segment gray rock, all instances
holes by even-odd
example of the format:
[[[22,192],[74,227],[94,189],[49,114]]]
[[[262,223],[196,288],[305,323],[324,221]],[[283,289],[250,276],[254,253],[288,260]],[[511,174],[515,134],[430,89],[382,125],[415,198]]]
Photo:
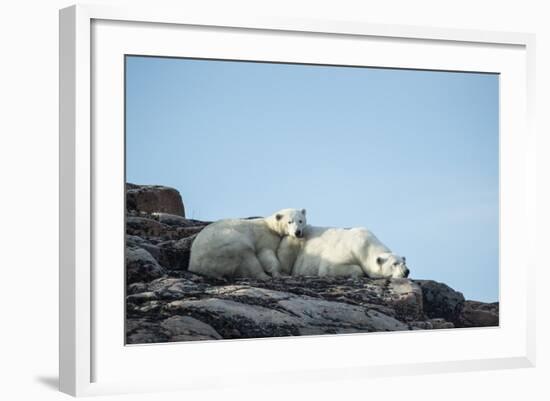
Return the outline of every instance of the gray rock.
[[[297,335],[298,331],[296,327],[297,319],[282,312],[262,306],[240,303],[229,299],[209,298],[194,300],[184,300],[174,301],[166,305],[164,312],[170,314],[181,314],[188,315],[210,324],[225,338],[246,338]]]
[[[423,294],[422,290],[418,284],[410,280],[401,278],[397,278],[388,280],[387,288],[383,298],[395,311],[396,317],[404,321],[411,321],[420,319],[424,316],[423,303]]]
[[[160,213],[156,212],[151,214],[151,218],[155,219],[161,223],[169,226],[178,227],[203,227],[211,223],[211,222],[192,219],[188,219],[184,217],[167,213]]]
[[[414,280],[421,288],[423,295],[423,305],[424,313],[430,318],[441,318],[449,322],[457,322],[463,307],[465,299],[462,293],[454,290],[445,284],[430,280]]]
[[[185,341],[208,340],[217,340],[222,338],[218,332],[211,326],[201,321],[188,316],[174,316],[164,320],[160,323],[160,327],[168,338],[168,341]]]
[[[189,262],[191,246],[197,234],[192,234],[191,236],[177,240],[170,239],[168,240],[156,238],[156,245],[141,237],[134,235],[126,235],[126,246],[132,248],[138,247],[144,249],[151,254],[156,261],[162,266],[168,270],[177,271],[182,271],[187,270]],[[144,224],[148,225],[150,220],[141,218],[132,218],[132,222],[138,220],[140,224]]]
[[[223,338],[248,338],[299,335],[310,335],[383,331],[408,330],[409,326],[393,317],[368,307],[303,295],[257,287],[244,284],[223,282],[211,283],[207,279],[189,274],[187,278],[162,278],[152,281],[144,293],[128,295],[127,314],[131,318],[149,317],[146,331],[128,333],[128,341],[139,339],[151,340],[151,330],[157,330],[160,338],[170,341],[175,336],[151,325],[153,319],[157,320],[159,325],[166,319],[176,316],[191,317],[212,327]],[[187,331],[182,338],[191,339],[195,334]]]
[[[145,284],[136,284],[131,288],[142,292],[128,292],[127,315],[130,319],[148,322],[144,328],[127,333],[128,341],[151,341],[154,331],[162,341],[181,341],[195,339],[215,338],[196,331],[188,330],[180,336],[166,331],[161,322],[176,316],[190,317],[211,327],[222,338],[246,338],[347,333],[360,333],[381,331],[444,329],[456,327],[455,323],[444,318],[426,316],[421,284],[407,279],[375,280],[367,278],[309,277],[283,277],[267,281],[244,279],[234,281],[216,280],[183,271],[180,277],[162,277]],[[434,288],[444,292],[454,291],[439,283],[429,283],[428,288],[435,292]],[[453,298],[439,296],[440,303]]]
[[[160,247],[143,238],[135,235],[126,235],[126,246],[132,248],[138,247],[147,250],[162,266],[162,262],[160,262],[161,252]]]
[[[178,191],[169,187],[154,185],[139,185],[126,183],[126,207],[128,211],[133,211],[149,213],[158,212],[163,213],[167,213],[179,216],[185,217],[184,206],[180,195]]]
[[[148,291],[148,284],[141,282],[138,282],[134,283],[129,283],[127,286],[127,295],[137,294]]]
[[[457,327],[482,327],[499,326],[499,302],[491,303],[486,303],[469,300],[465,302],[457,322]]]
[[[195,224],[187,226],[172,226],[161,223],[153,218],[140,216],[127,216],[126,221],[126,231],[127,237],[131,237],[135,243],[135,237],[139,237],[143,240],[150,242],[154,241],[158,242],[170,240],[179,240],[198,234],[206,225],[199,225]]]
[[[409,323],[411,330],[428,330],[433,329],[433,327],[432,323],[428,320],[424,321],[414,321]]]
[[[198,234],[193,234],[189,236],[179,240],[174,243],[174,248],[184,251],[186,251],[190,252],[191,246],[197,235]]]
[[[189,262],[190,254],[190,249],[183,249],[176,246],[177,240],[169,240],[160,243],[157,245],[158,251],[158,256],[155,257],[161,265],[166,268],[173,271],[178,271],[187,270]]]
[[[430,328],[435,329],[446,329],[453,328],[456,326],[452,323],[440,318],[435,318],[433,319],[429,319],[428,321],[432,327]]]
[[[185,226],[188,220],[181,216],[167,213],[154,212],[153,215],[160,223],[165,224],[171,226],[179,226],[183,225]]]
[[[423,300],[421,288],[417,283],[407,279],[382,279],[327,277],[296,277],[285,277],[280,279],[262,282],[252,282],[246,279],[238,280],[239,283],[248,284],[280,291],[288,292],[298,295],[303,295],[367,307],[401,320],[410,321],[423,318]]]
[[[144,245],[150,245],[149,241],[139,236],[135,235],[126,235],[126,245],[132,247],[144,247]]]
[[[157,343],[168,342],[169,338],[163,330],[160,330],[158,322],[152,322],[144,318],[136,319],[126,318],[126,344],[138,344]]]
[[[444,319],[439,318],[430,319],[419,321],[414,321],[410,323],[410,328],[413,330],[424,330],[439,329],[443,329],[454,328],[455,326],[453,323],[445,321]]]
[[[207,284],[201,281],[199,276],[197,280],[192,280],[185,278],[178,278],[165,277],[152,281],[147,288],[147,291],[154,292],[159,300],[170,301],[185,298],[202,297],[208,294],[208,291],[214,288],[219,288],[212,284]]]
[[[127,302],[135,304],[141,304],[148,301],[155,300],[157,299],[157,295],[153,292],[149,292],[145,291],[147,292],[142,292],[131,294],[127,296]]]
[[[158,324],[158,320],[161,315],[162,310],[164,303],[160,301],[155,299],[147,300],[138,296],[138,294],[134,294],[136,295],[131,296],[130,300],[127,300],[126,307],[126,314],[127,318],[148,318],[152,324]]]
[[[126,344],[132,344],[156,343],[184,341],[211,340],[218,340],[222,338],[210,325],[188,316],[173,316],[158,322],[153,321],[147,318],[134,319],[134,318],[127,319],[126,328]]]
[[[161,277],[166,272],[158,263],[149,252],[142,248],[134,247],[128,247],[126,250],[125,260],[126,258],[126,271],[127,283],[131,284],[132,283],[148,281]]]
[[[136,236],[141,237],[143,241],[145,237],[162,237],[166,236],[168,231],[168,227],[157,221],[149,218],[141,217],[128,216],[126,219],[126,234],[136,237]]]
[[[176,240],[170,240],[162,242],[158,244],[158,255],[157,259],[161,265],[173,271],[184,271],[188,269],[191,247],[193,242],[197,235],[198,234],[191,234],[190,236]]]

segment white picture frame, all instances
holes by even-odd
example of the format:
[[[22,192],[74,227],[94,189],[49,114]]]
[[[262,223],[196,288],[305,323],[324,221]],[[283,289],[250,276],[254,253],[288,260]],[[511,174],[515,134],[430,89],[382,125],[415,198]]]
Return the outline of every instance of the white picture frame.
[[[294,20],[290,18],[261,18],[237,20],[218,15],[187,15],[184,11],[149,8],[113,8],[106,6],[79,5],[60,10],[60,390],[75,396],[101,394],[243,385],[249,380],[257,382],[304,380],[350,377],[360,380],[366,377],[535,366],[534,294],[535,194],[535,133],[531,125],[534,96],[534,36],[529,34],[369,24],[365,22]],[[121,160],[120,123],[123,119],[123,109],[120,105],[122,54],[188,55],[206,57],[297,61],[292,57],[304,57],[303,46],[321,39],[334,63],[388,67],[497,72],[503,77],[501,85],[501,325],[497,328],[319,337],[226,341],[202,344],[173,344],[125,347],[119,321],[124,300],[120,298],[123,269],[109,273],[96,270],[105,257],[118,261],[123,243],[120,225],[106,231],[106,221],[117,221],[122,212],[123,181],[119,181]],[[433,355],[421,358],[412,350],[396,345],[396,356],[385,358],[375,352],[403,335],[418,349],[433,347]],[[184,374],[154,376],[161,360],[175,372],[178,355],[183,353],[196,364]],[[202,366],[199,359],[221,354],[229,360],[241,359],[236,365]],[[196,35],[202,48],[185,48],[177,35]],[[288,367],[277,356],[285,351],[297,356],[296,366]],[[151,367],[149,374],[142,376],[132,368],[138,360]],[[371,347],[368,360],[359,352],[337,353],[343,347],[356,350]],[[369,55],[361,51],[355,60],[351,54],[355,46],[367,46]],[[325,352],[323,360],[315,359],[315,351],[321,345]],[[264,364],[253,358],[261,353],[270,363]],[[437,349],[452,341],[454,350]],[[110,199],[118,207],[111,210],[104,203]],[[239,44],[239,56],[231,46],[233,41]],[[316,62],[317,53],[312,50],[309,61]],[[108,101],[101,84],[110,88]],[[102,245],[107,242],[113,245],[111,252]],[[339,47],[331,47],[333,39],[338,39]],[[400,51],[383,50],[397,45]],[[100,131],[102,136],[99,140],[93,134]]]

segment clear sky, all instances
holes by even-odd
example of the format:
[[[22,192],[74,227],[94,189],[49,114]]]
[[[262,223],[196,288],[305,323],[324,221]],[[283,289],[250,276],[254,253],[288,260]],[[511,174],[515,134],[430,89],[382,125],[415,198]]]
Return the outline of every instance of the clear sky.
[[[126,145],[127,181],[139,184],[158,184],[174,187],[182,193],[187,217],[208,220],[224,218],[268,215],[281,208],[307,208],[309,223],[319,226],[366,226],[394,252],[406,256],[412,278],[442,281],[464,294],[466,298],[487,301],[498,301],[498,106],[499,84],[497,75],[482,74],[178,59],[127,56],[126,99]]]

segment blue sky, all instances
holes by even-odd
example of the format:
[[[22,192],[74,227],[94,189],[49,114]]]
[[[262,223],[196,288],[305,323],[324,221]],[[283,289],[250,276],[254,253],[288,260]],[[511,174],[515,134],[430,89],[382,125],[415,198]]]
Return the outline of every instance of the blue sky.
[[[487,301],[498,301],[498,75],[484,74],[178,59],[130,56],[126,60],[126,163],[128,183],[170,185],[181,192],[188,217],[207,220],[269,214],[281,208],[307,208],[309,223],[320,226],[363,226],[370,229],[395,252],[406,256],[412,278],[439,280],[462,292],[466,298]]]

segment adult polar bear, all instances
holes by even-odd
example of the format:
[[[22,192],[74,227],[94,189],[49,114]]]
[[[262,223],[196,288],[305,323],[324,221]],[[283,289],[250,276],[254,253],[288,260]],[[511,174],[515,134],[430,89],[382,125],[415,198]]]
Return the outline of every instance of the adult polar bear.
[[[408,277],[409,271],[406,265],[405,258],[395,254],[386,246],[371,232],[364,228],[354,228],[348,229],[307,226],[304,231],[303,238],[297,238],[287,237],[282,240],[277,253],[283,273],[295,276],[367,276],[373,278],[390,278]]]
[[[247,277],[259,279],[265,279],[281,276],[281,268],[276,253],[282,237],[289,236],[296,238],[301,237],[306,224],[306,209],[283,209],[266,218],[248,219],[230,219],[217,221],[204,228],[197,236],[192,245],[189,266],[189,271],[217,278],[228,277]]]

